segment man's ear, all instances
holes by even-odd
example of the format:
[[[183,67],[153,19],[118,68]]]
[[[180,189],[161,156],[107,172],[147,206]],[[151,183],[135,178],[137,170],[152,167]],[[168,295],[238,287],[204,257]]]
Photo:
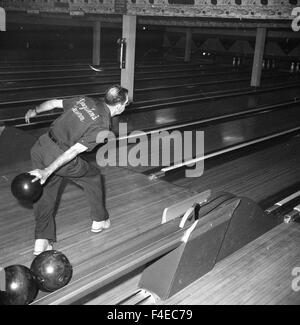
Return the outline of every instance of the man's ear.
[[[113,111],[114,112],[113,115],[118,115],[120,110],[120,104],[118,104],[114,106]]]
[[[118,108],[118,112],[119,114],[122,113],[123,105],[124,104],[119,104]]]

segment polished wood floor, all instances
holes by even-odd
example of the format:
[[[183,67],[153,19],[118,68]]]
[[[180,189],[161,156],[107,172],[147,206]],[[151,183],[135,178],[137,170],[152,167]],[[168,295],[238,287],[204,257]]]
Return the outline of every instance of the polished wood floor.
[[[102,169],[105,182],[107,206],[113,226],[108,230],[100,234],[94,234],[90,232],[91,221],[89,217],[89,209],[81,189],[75,185],[68,184],[63,195],[56,219],[58,242],[54,248],[63,251],[74,266],[74,278],[76,278],[76,266],[83,263],[90,263],[105,250],[126,240],[150,229],[160,224],[164,208],[190,196],[193,192],[187,189],[173,185],[163,181],[152,182],[145,176],[125,169],[112,167]],[[1,168],[0,185],[0,266],[5,267],[12,264],[22,264],[29,267],[33,259],[32,250],[34,242],[33,236],[34,232],[34,221],[31,208],[20,206],[10,192],[10,183],[14,176],[23,171],[30,170],[30,162],[22,162],[22,163]]]
[[[274,199],[280,199],[281,195],[289,195],[290,192],[296,192],[300,187],[300,136],[296,135],[280,143],[252,147],[243,152],[238,156],[234,153],[227,156],[221,156],[215,161],[205,161],[204,166],[204,172],[202,176],[198,178],[190,178],[171,176],[169,179],[173,184],[185,187],[195,191],[200,192],[208,188],[220,191],[227,191],[236,195],[248,197],[260,204],[265,209],[272,204]]]
[[[221,166],[217,165],[207,169],[200,179],[188,182],[188,179],[174,180],[174,184],[161,180],[152,182],[144,175],[125,168],[111,167],[102,169],[105,181],[107,205],[111,216],[112,228],[100,234],[91,234],[88,207],[81,189],[72,184],[68,184],[63,195],[56,219],[57,223],[58,241],[55,248],[65,253],[74,267],[73,279],[76,279],[77,269],[84,268],[89,269],[102,252],[158,225],[164,208],[173,204],[203,189],[227,190],[239,195],[246,195],[254,199],[264,199],[287,188],[297,185],[300,173],[299,137],[294,137],[285,142],[264,150],[228,161]],[[300,265],[299,236],[299,224],[295,223],[287,226],[282,224],[218,264],[216,268],[204,277],[166,301],[156,303],[165,304],[299,304],[299,295],[291,290],[292,269]],[[10,182],[15,175],[25,170],[30,170],[30,162],[20,162],[22,163],[1,167],[0,184],[0,265],[4,267],[13,264],[22,264],[29,267],[33,258],[32,252],[34,225],[32,210],[17,203],[10,192]],[[132,274],[100,292],[98,297],[92,297],[86,304],[115,304],[136,290],[140,269]],[[149,304],[154,302],[148,299]]]

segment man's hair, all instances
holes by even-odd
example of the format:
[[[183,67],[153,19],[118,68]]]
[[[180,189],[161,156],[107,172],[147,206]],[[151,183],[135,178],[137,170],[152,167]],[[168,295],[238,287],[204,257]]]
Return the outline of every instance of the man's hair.
[[[107,90],[104,97],[104,100],[107,105],[109,105],[113,106],[120,103],[123,104],[126,100],[128,95],[128,91],[127,89],[122,87],[119,85],[114,85],[107,89]]]

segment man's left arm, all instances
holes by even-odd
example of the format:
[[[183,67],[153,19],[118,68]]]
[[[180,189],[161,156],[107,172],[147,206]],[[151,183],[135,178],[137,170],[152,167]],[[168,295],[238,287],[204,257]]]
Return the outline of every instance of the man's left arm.
[[[49,176],[62,166],[69,162],[73,159],[79,154],[87,150],[88,148],[80,143],[77,143],[71,147],[62,154],[53,162],[47,167],[43,170],[37,169],[30,172],[31,176],[32,175],[37,177],[32,181],[34,182],[40,179],[40,184],[44,184]]]
[[[30,118],[36,117],[37,115],[37,114],[55,109],[56,108],[63,108],[63,100],[61,99],[53,99],[44,102],[37,106],[33,109],[29,109],[26,114],[25,117],[25,119],[26,123],[30,123]]]

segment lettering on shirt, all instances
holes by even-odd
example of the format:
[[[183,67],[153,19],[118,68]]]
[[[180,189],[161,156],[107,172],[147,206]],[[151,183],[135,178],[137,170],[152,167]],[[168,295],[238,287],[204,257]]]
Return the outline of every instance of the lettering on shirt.
[[[72,110],[77,116],[80,120],[81,122],[85,120],[85,118],[81,111],[83,110],[89,115],[92,120],[97,120],[95,119],[99,118],[99,115],[95,114],[95,108],[90,108],[86,105],[84,97],[78,101],[76,103],[72,109]]]

